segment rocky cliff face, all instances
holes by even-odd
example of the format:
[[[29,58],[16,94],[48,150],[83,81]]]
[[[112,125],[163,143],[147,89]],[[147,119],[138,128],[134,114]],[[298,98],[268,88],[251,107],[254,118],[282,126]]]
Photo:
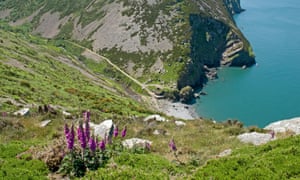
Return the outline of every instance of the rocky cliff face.
[[[108,57],[121,68],[145,83],[158,84],[166,88],[176,88],[180,89],[188,85],[193,87],[202,86],[207,80],[204,67],[217,67],[221,65],[236,66],[251,66],[255,61],[249,43],[236,26],[232,16],[242,11],[239,0],[211,0],[207,1],[197,0],[137,0],[114,1],[104,0],[76,0],[72,1],[64,0],[45,0],[28,2],[17,0],[0,1],[0,18],[9,21],[13,25],[31,24],[34,33],[49,38],[66,39],[76,41]]]

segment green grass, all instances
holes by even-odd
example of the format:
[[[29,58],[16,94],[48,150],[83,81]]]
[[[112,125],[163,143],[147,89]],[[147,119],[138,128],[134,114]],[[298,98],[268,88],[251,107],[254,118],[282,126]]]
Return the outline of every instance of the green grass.
[[[300,136],[296,136],[276,141],[257,147],[252,147],[242,148],[236,151],[229,157],[223,158],[219,160],[213,160],[208,162],[207,165],[197,171],[194,176],[194,179],[204,179],[208,178],[213,179],[224,179],[225,176],[227,180],[228,179],[295,179],[300,179],[300,158],[299,160],[300,150],[299,144],[300,142]]]
[[[29,148],[31,144],[29,143],[19,141],[15,141],[7,144],[0,144],[0,177],[6,179],[35,179],[33,180],[47,179],[46,175],[47,176],[49,172],[46,166],[42,161],[28,158],[24,155],[18,158],[16,156]]]
[[[3,43],[0,49],[2,53],[0,57],[0,73],[2,77],[0,81],[1,87],[0,91],[2,96],[10,97],[17,100],[22,100],[27,103],[48,104],[60,105],[72,109],[76,105],[75,107],[96,109],[105,113],[126,114],[130,113],[137,114],[151,112],[139,105],[134,101],[128,98],[124,97],[124,90],[119,87],[117,92],[112,92],[101,87],[101,85],[114,89],[118,85],[110,80],[110,76],[99,75],[99,79],[102,79],[100,86],[96,84],[73,67],[77,67],[85,70],[84,64],[81,64],[78,60],[83,50],[65,41],[55,41],[39,40],[33,36],[16,33],[9,33],[1,31]],[[62,62],[61,59],[66,59],[72,67]],[[118,72],[114,72],[114,74],[120,76]],[[12,66],[11,63],[17,64]]]

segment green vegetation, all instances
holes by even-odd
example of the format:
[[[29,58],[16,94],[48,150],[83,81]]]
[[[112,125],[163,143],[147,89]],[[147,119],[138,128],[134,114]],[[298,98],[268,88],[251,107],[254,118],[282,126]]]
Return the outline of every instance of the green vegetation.
[[[15,157],[19,154],[23,152],[29,148],[31,144],[18,141],[13,141],[15,142],[11,142],[8,144],[0,144],[0,177],[6,179],[29,179],[38,180],[47,179],[47,174],[48,176],[49,171],[46,166],[42,161],[34,159],[31,159],[29,154],[25,154],[19,157]]]
[[[17,33],[9,33],[1,30],[1,42],[0,50],[1,54],[0,59],[1,78],[0,82],[1,86],[0,90],[2,97],[9,97],[18,101],[22,101],[26,103],[49,104],[53,104],[62,106],[72,110],[74,104],[78,104],[82,108],[89,108],[96,109],[104,113],[127,114],[137,114],[151,112],[139,105],[134,101],[119,95],[124,95],[124,91],[118,82],[116,83],[111,80],[112,77],[119,76],[125,79],[121,74],[115,71],[113,76],[108,73],[99,75],[95,74],[85,67],[87,66],[79,60],[83,49],[65,41],[55,40],[50,41],[42,39],[29,35]],[[103,62],[97,66],[93,68],[101,67],[100,68],[108,66]],[[105,68],[103,72],[111,70],[111,67]],[[13,107],[6,103],[5,108]],[[131,86],[128,82],[126,86]]]
[[[201,179],[205,177],[212,179],[224,179],[225,176],[227,180],[228,179],[300,179],[300,158],[299,160],[300,150],[299,144],[300,142],[300,136],[297,136],[268,143],[268,144],[257,147],[249,147],[240,149],[236,151],[229,157],[224,158],[217,160],[208,161],[207,165],[200,169],[194,174],[194,179]]]

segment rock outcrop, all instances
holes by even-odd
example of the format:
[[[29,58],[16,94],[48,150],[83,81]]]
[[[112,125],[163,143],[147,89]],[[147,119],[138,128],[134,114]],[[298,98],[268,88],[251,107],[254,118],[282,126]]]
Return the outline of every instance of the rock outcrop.
[[[300,134],[300,117],[298,117],[294,118],[285,120],[278,121],[270,124],[265,127],[264,129],[268,130],[272,130],[276,133],[281,133],[292,132],[296,134],[296,135]]]

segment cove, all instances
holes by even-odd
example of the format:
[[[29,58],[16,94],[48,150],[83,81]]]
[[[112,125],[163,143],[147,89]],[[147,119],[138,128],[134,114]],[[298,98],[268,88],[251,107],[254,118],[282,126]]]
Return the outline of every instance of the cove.
[[[229,119],[238,119],[247,126],[254,125],[262,127],[272,122],[284,119],[300,116],[300,0],[263,0],[242,0],[241,5],[246,10],[240,14],[235,16],[235,20],[238,26],[250,42],[254,50],[258,65],[244,70],[240,68],[220,68],[218,72],[219,79],[207,83],[203,90],[209,94],[196,100],[195,108],[199,116],[211,118],[217,121],[223,121]]]

